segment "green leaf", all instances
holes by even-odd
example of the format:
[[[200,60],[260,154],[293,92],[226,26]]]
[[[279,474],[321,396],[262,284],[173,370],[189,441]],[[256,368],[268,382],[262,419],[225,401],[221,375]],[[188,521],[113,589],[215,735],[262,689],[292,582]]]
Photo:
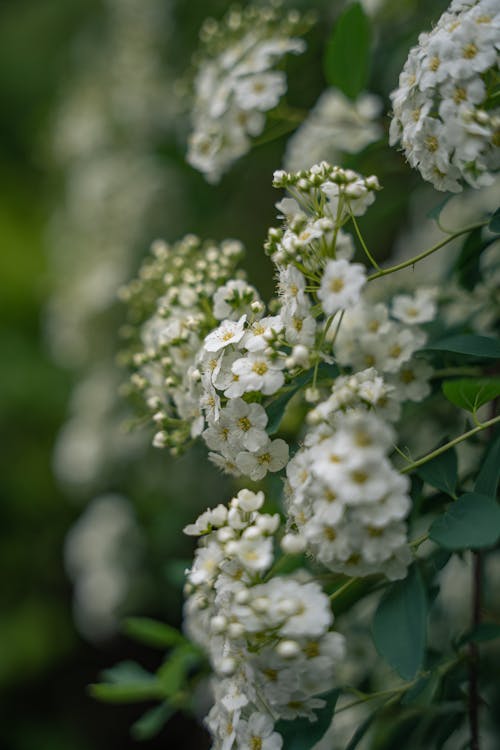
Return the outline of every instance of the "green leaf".
[[[491,358],[496,359],[500,358],[500,340],[488,337],[470,334],[465,334],[448,337],[432,344],[428,344],[425,348],[427,350],[433,350],[442,351],[471,356],[478,358]]]
[[[361,740],[364,736],[371,725],[375,719],[380,709],[377,709],[368,716],[356,730],[349,743],[346,748],[346,750],[355,750]]]
[[[447,399],[454,404],[470,412],[474,413],[484,404],[497,398],[500,394],[500,377],[492,378],[464,378],[446,381],[442,385],[442,389]]]
[[[316,711],[317,720],[314,723],[305,718],[289,721],[282,720],[278,722],[275,728],[282,736],[284,741],[283,750],[310,750],[324,735],[330,725],[341,690],[337,689],[327,695],[322,697],[326,700],[326,705],[322,708]]]
[[[481,465],[475,484],[475,492],[480,494],[487,495],[491,497],[495,497],[497,493],[497,489],[500,475],[500,432],[497,437],[493,440],[486,453],[486,455]]]
[[[463,645],[470,642],[484,642],[500,638],[500,624],[494,623],[487,623],[485,622],[480,624],[472,631],[463,635],[459,640],[458,645]]]
[[[454,269],[461,285],[468,290],[472,290],[481,278],[481,266],[480,268],[481,255],[485,249],[497,239],[496,237],[483,237],[483,227],[478,227],[468,234],[463,244],[460,252],[454,264]]]
[[[104,702],[113,703],[129,703],[146,701],[161,698],[162,694],[158,685],[155,681],[150,684],[141,683],[119,684],[111,684],[105,683],[93,684],[89,686],[90,694],[96,699]]]
[[[113,667],[107,669],[102,672],[102,676],[107,682],[115,684],[132,683],[149,683],[156,678],[137,663],[132,661],[124,661],[117,664]]]
[[[332,35],[327,45],[324,62],[325,77],[329,84],[337,87],[349,98],[354,99],[365,89],[368,80],[370,67],[371,26],[368,18],[359,2],[355,2],[346,9],[336,21]]]
[[[500,234],[500,207],[494,213],[488,225],[488,229],[492,232],[497,233],[495,234]]]
[[[102,676],[107,682],[91,685],[89,689],[92,696],[99,700],[112,703],[125,703],[149,700],[162,697],[161,688],[155,676],[145,670],[137,663],[130,661],[120,663],[109,669],[103,671]]]
[[[132,638],[145,644],[163,649],[171,647],[185,642],[185,639],[179,631],[169,625],[149,618],[134,617],[125,619],[124,628],[124,632]]]
[[[432,674],[422,678],[408,691],[405,694],[401,701],[402,705],[422,706],[429,705],[432,701],[439,686],[441,678],[439,674],[435,672]]]
[[[145,713],[132,725],[130,730],[132,737],[136,740],[142,741],[150,739],[158,734],[174,713],[174,709],[166,703],[162,704],[151,709]]]
[[[445,452],[418,468],[417,472],[418,476],[431,486],[441,491],[454,498],[458,475],[458,468],[457,455],[455,449],[451,448]]]
[[[412,680],[422,666],[425,654],[427,621],[427,604],[426,593],[419,569],[414,564],[409,570],[407,578],[392,585],[381,601],[375,613],[372,628],[374,642],[378,652],[398,673],[404,680]]]
[[[452,504],[446,512],[435,520],[430,528],[429,535],[431,540],[448,550],[478,549],[492,546],[500,537],[500,506],[491,497],[474,492],[465,494]]]
[[[157,673],[157,677],[163,691],[164,697],[173,697],[182,689],[192,667],[198,664],[200,660],[200,653],[191,643],[187,643],[176,648],[160,668]]]

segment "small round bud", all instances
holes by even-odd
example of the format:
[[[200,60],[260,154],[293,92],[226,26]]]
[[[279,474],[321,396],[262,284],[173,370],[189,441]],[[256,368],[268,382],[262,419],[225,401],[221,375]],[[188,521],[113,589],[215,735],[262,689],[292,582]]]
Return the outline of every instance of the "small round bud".
[[[234,658],[230,657],[224,657],[221,662],[219,668],[220,673],[225,676],[229,676],[233,675],[236,669],[236,662]]]
[[[308,403],[315,403],[319,401],[320,399],[320,393],[318,388],[310,387],[305,390],[305,398]]]
[[[362,197],[365,194],[366,190],[364,186],[357,183],[354,183],[347,185],[345,189],[345,193],[348,198],[354,198],[354,199]]]
[[[294,641],[290,640],[283,640],[277,645],[276,650],[279,656],[285,659],[291,659],[296,657],[300,652],[300,647],[298,643]]]
[[[281,541],[281,547],[284,552],[288,554],[301,554],[305,549],[306,545],[306,541],[302,536],[295,534],[286,534]]]
[[[256,612],[263,613],[267,612],[270,606],[270,602],[268,598],[264,596],[260,596],[253,600],[251,606]]]
[[[212,633],[219,634],[225,631],[227,626],[227,622],[226,618],[222,615],[217,615],[212,617],[210,621],[210,628]]]
[[[262,531],[256,526],[249,527],[243,532],[242,537],[249,540],[256,540],[262,536]]]
[[[233,539],[235,535],[235,531],[231,528],[226,526],[227,527],[220,528],[217,532],[217,538],[220,543],[224,544],[228,542]]]
[[[233,529],[240,530],[246,527],[246,522],[242,518],[240,513],[238,509],[233,507],[229,510],[228,517],[228,523]]]
[[[378,179],[375,175],[370,175],[365,179],[365,183],[367,187],[371,190],[376,190],[380,189],[380,185]]]
[[[226,554],[231,557],[237,555],[238,553],[238,543],[236,540],[232,540],[227,542],[225,549]]]
[[[262,506],[264,502],[264,493],[261,491],[255,493],[247,489],[241,489],[237,495],[235,499],[234,497],[235,506],[245,512],[251,512],[259,510]]]
[[[280,525],[281,521],[279,514],[261,514],[255,521],[256,525],[261,533],[272,534],[276,532]]]
[[[152,443],[153,447],[158,448],[164,448],[167,444],[167,436],[165,432],[163,431],[159,431],[154,435]]]
[[[317,409],[313,409],[306,415],[306,419],[307,423],[313,426],[320,424],[323,418],[321,414]]]
[[[292,353],[292,357],[295,363],[305,368],[309,366],[309,350],[303,345],[297,345],[293,347]]]
[[[237,604],[244,605],[248,603],[250,596],[249,591],[246,589],[241,589],[241,590],[237,592],[235,596],[235,600]]]

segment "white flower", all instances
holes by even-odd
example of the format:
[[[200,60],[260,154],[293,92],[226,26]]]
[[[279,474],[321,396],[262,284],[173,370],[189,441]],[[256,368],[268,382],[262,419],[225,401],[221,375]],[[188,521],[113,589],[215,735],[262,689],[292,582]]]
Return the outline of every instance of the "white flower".
[[[195,553],[195,558],[193,566],[187,576],[189,581],[195,585],[212,581],[217,574],[219,565],[224,558],[224,554],[220,546],[214,541],[210,541],[206,547],[198,548]]]
[[[249,717],[248,721],[240,720],[237,735],[238,750],[281,750],[283,743],[281,735],[274,731],[274,724],[270,716],[261,713],[254,712]]]
[[[284,376],[281,371],[285,365],[284,361],[278,357],[272,358],[263,353],[258,352],[256,353],[251,353],[246,356],[236,360],[233,364],[231,369],[234,375],[238,376],[238,385],[239,395],[245,392],[252,391],[259,391],[265,395],[271,395],[280,389],[284,383]]]
[[[328,261],[325,267],[318,295],[326,314],[330,315],[340,309],[353,307],[359,300],[360,292],[366,281],[366,271],[363,265],[355,263],[350,263],[344,259]]]
[[[287,316],[284,321],[286,326],[285,331],[285,337],[288,343],[293,346],[298,345],[305,347],[313,347],[315,341],[317,326],[315,319],[311,315],[301,316],[297,314],[292,316]]]
[[[263,111],[267,111],[275,107],[278,103],[281,97],[286,91],[286,75],[282,72],[268,72],[245,77],[238,80],[234,88],[235,96],[235,100],[238,106],[245,110],[250,110],[255,109]]]
[[[409,295],[398,295],[393,298],[392,307],[392,312],[393,316],[404,323],[415,324],[428,322],[434,319],[437,311],[436,301],[437,289],[419,288],[413,297]]]
[[[251,309],[251,303],[260,299],[256,289],[243,280],[237,279],[233,279],[218,288],[213,297],[213,311],[214,317],[220,320],[228,319],[233,320],[237,320],[245,313],[249,314]]]
[[[236,322],[229,320],[225,320],[220,326],[205,337],[204,347],[207,352],[216,352],[230,345],[238,343],[242,338],[245,332],[246,313]]]
[[[360,151],[366,146],[381,137],[382,131],[380,124],[374,119],[380,114],[382,103],[379,98],[371,94],[363,93],[354,101],[345,97],[338,89],[327,89],[320,97],[304,122],[288,142],[285,160],[287,170],[296,171],[307,168],[312,164],[325,160],[331,163],[342,163],[341,153],[355,153]]]
[[[213,527],[218,528],[225,524],[227,517],[227,510],[226,506],[219,504],[215,509],[208,509],[198,517],[194,524],[187,525],[183,530],[185,534],[189,535],[196,536],[208,533]]]
[[[289,265],[284,268],[279,268],[278,291],[283,308],[286,313],[290,315],[300,314],[308,312],[310,305],[305,290],[306,280],[302,273],[292,265]]]
[[[232,441],[230,441],[230,429],[225,423],[225,419],[223,419],[216,422],[210,423],[208,428],[201,434],[207,446],[213,451],[221,452],[225,456],[230,457],[232,453]]]
[[[272,441],[268,438],[267,442],[254,452],[240,452],[236,457],[236,464],[239,470],[253,480],[257,481],[263,478],[267,472],[274,472],[278,471],[284,467],[288,460],[289,451],[287,443],[281,439],[277,439]]]
[[[488,93],[483,80],[497,73],[498,61],[497,45],[500,16],[499,7],[488,0],[478,0],[469,4],[452,3],[429,34],[420,34],[418,46],[412,48],[399,80],[399,88],[391,94],[394,112],[390,130],[391,146],[399,141],[411,166],[418,168],[423,178],[431,182],[437,189],[458,192],[462,189],[464,180],[474,187],[492,183],[498,164],[495,144],[493,120],[497,119],[498,107],[485,113],[484,106],[488,99]]]
[[[391,379],[394,389],[395,396],[401,400],[421,401],[430,394],[431,390],[429,381],[433,374],[434,370],[425,360],[414,358],[403,364],[400,370]]]
[[[251,136],[259,135],[265,124],[264,112],[275,107],[286,90],[285,72],[269,70],[288,52],[299,53],[305,49],[304,43],[291,35],[296,31],[302,33],[308,25],[307,20],[299,14],[285,16],[274,8],[251,6],[235,13],[231,7],[222,21],[218,23],[211,19],[207,21],[213,28],[202,30],[202,53],[198,54],[199,66],[195,82],[195,97],[192,116],[193,130],[188,139],[187,161],[203,173],[209,182],[217,182],[234,161],[251,148]],[[213,45],[214,31],[220,42],[225,37],[225,43]]]
[[[246,570],[253,572],[262,572],[266,570],[271,566],[273,559],[273,543],[270,537],[259,536],[254,539],[242,538],[237,541],[231,541],[227,543],[226,550],[227,554],[237,559]]]
[[[231,444],[234,441],[239,445],[250,451],[256,451],[267,442],[268,437],[265,430],[268,420],[267,414],[265,410],[260,404],[254,403],[247,403],[238,397],[230,400],[221,415],[221,422],[229,431],[228,438]]]
[[[282,330],[284,325],[281,316],[272,316],[264,317],[256,321],[249,327],[242,343],[247,350],[252,352],[264,350],[269,344],[271,338]]]
[[[261,491],[255,493],[247,489],[241,489],[233,500],[233,501],[237,507],[245,512],[252,512],[260,509],[264,502],[264,493]]]
[[[231,455],[227,456],[226,455],[213,452],[208,453],[208,457],[211,462],[225,473],[234,476],[240,476],[240,471],[236,465],[235,460]]]

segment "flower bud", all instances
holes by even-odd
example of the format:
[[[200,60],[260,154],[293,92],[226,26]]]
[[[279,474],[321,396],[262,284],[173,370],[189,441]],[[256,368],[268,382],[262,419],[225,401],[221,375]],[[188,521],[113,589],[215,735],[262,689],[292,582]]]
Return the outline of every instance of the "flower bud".
[[[286,534],[281,541],[281,547],[284,552],[288,554],[300,554],[304,551],[306,546],[306,542],[304,538],[297,534]]]
[[[234,658],[230,657],[224,657],[221,661],[219,668],[221,674],[228,677],[233,675],[236,669],[236,662]]]
[[[222,615],[217,615],[212,617],[210,621],[210,628],[212,633],[219,634],[225,631],[227,626],[227,622],[226,618]]]
[[[285,659],[289,659],[294,658],[300,653],[300,648],[298,643],[294,641],[290,640],[283,640],[277,645],[276,650],[279,656]]]

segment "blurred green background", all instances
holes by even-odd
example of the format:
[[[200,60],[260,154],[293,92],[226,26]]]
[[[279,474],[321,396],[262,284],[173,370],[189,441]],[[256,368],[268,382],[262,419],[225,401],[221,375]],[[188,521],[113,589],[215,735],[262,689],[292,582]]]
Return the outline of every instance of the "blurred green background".
[[[201,449],[175,461],[149,447],[149,433],[138,438],[126,435],[121,426],[130,416],[113,391],[109,393],[112,443],[118,434],[126,447],[107,458],[94,475],[72,483],[62,451],[57,478],[54,472],[54,446],[71,409],[70,398],[78,382],[105,358],[112,369],[123,311],[114,301],[91,312],[82,327],[91,353],[72,362],[54,351],[54,314],[49,301],[77,276],[87,255],[81,225],[77,253],[73,245],[71,217],[64,218],[72,191],[71,170],[79,160],[54,157],[54,135],[61,106],[88,77],[104,75],[110,35],[109,7],[121,4],[94,0],[0,0],[0,278],[1,336],[0,403],[3,467],[0,476],[0,591],[0,746],[10,750],[94,750],[132,747],[127,729],[142,709],[101,705],[88,697],[85,687],[96,679],[100,670],[128,657],[154,669],[159,656],[126,640],[115,626],[96,634],[76,626],[73,617],[73,584],[64,565],[65,537],[94,498],[118,494],[125,497],[138,541],[135,559],[127,564],[127,586],[118,612],[156,616],[178,626],[181,619],[181,575],[193,548],[179,531],[201,509],[229,498],[232,487],[207,462]],[[274,203],[279,197],[271,187],[272,171],[280,166],[286,139],[261,146],[237,164],[217,187],[211,187],[183,161],[187,119],[181,110],[170,114],[170,126],[145,135],[137,123],[115,121],[112,139],[104,143],[104,150],[135,149],[139,132],[141,153],[153,161],[162,186],[152,188],[151,204],[135,225],[124,280],[137,266],[148,245],[158,234],[172,241],[188,231],[219,240],[234,235],[248,247],[247,270],[265,298],[272,290],[270,267],[261,249],[267,227],[275,222]],[[372,89],[387,98],[415,35],[440,13],[445,3],[388,3],[387,23],[376,42],[380,53],[373,71]],[[197,30],[208,12],[220,17],[229,4],[220,0],[170,2],[158,34],[160,62],[172,88],[175,78],[184,75],[196,44]],[[321,66],[322,48],[341,3],[290,3],[290,7],[316,8],[324,22],[310,35],[307,56],[289,61],[290,100],[304,108],[312,105],[325,86]],[[379,245],[389,247],[405,211],[409,182],[400,157],[384,146],[364,155],[363,170],[379,172],[391,205],[391,215],[371,213],[369,221],[384,227],[378,234]],[[203,731],[185,717],[176,717],[149,747],[185,745],[194,748],[208,746]],[[56,309],[56,325],[67,315],[65,335],[72,342],[72,317],[79,302],[71,299]],[[62,212],[67,252],[51,248]],[[105,240],[102,249],[88,248],[89,265],[106,250]],[[147,122],[149,101],[141,109]]]

